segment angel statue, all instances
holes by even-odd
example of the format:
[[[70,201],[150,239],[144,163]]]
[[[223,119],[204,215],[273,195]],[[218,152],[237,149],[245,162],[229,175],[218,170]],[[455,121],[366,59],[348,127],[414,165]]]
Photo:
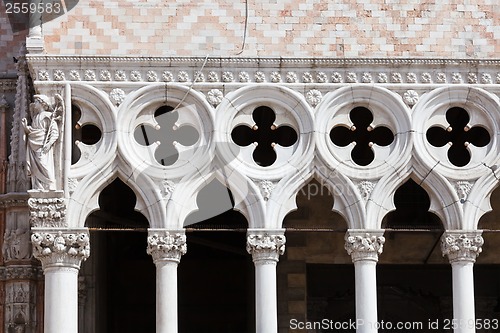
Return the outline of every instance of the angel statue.
[[[32,182],[32,189],[39,190],[56,190],[56,183],[53,147],[60,135],[60,125],[64,111],[64,103],[62,97],[56,93],[54,107],[52,107],[49,97],[45,95],[34,95],[34,101],[29,107],[31,119],[31,123],[29,126],[26,118],[22,118],[22,124],[26,135],[27,147],[27,170]]]

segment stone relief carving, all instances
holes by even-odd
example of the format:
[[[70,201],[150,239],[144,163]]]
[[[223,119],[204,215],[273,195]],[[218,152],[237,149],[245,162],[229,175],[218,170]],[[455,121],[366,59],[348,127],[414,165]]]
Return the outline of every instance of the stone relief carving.
[[[441,239],[441,247],[443,256],[448,256],[450,262],[452,263],[458,261],[470,261],[474,262],[479,254],[482,252],[482,246],[484,243],[484,239],[480,234],[474,233],[469,234],[463,233],[455,233],[445,232]]]
[[[323,97],[321,92],[320,91],[316,89],[312,89],[306,93],[306,98],[308,102],[311,106],[316,107],[321,101]]]
[[[15,260],[20,260],[27,259],[31,258],[30,247],[30,234],[28,229],[19,228],[15,230],[6,230],[4,236],[4,241],[2,249],[2,252],[6,261]]]
[[[266,233],[264,234],[251,234],[247,236],[247,244],[246,248],[248,253],[252,255],[254,262],[262,262],[266,264],[275,264],[279,259],[279,255],[283,255],[285,250],[286,237],[283,235],[270,235]]]
[[[467,199],[469,193],[472,188],[473,184],[467,181],[457,181],[456,184],[456,191],[461,203],[465,203],[465,202]]]
[[[412,107],[418,102],[419,98],[419,97],[418,93],[414,90],[407,90],[403,95],[403,99],[405,103],[406,104],[410,107]]]
[[[348,232],[345,238],[345,248],[348,254],[351,255],[353,261],[365,259],[377,260],[378,256],[383,252],[383,244],[385,243],[385,239],[383,236],[373,235],[369,233],[359,234],[351,234]]]
[[[66,211],[66,202],[64,197],[53,197],[49,198],[37,197],[32,197],[28,199],[28,205],[30,209],[30,223],[32,227],[67,227],[67,222],[65,221]]]
[[[260,182],[260,186],[261,192],[265,201],[269,200],[271,194],[275,186],[274,183],[268,180],[264,180]]]
[[[122,89],[118,88],[113,88],[109,94],[109,97],[111,101],[115,106],[119,106],[125,99],[126,95],[124,91]]]
[[[96,79],[96,74],[94,70],[86,70],[84,74],[84,77],[85,81],[95,81]]]
[[[159,232],[150,234],[147,239],[148,244],[147,249],[147,253],[152,256],[154,261],[162,260],[164,259],[170,261],[179,262],[182,255],[184,255],[187,251],[186,238],[185,234],[179,233],[171,233],[168,231],[164,231],[163,233]]]
[[[22,123],[27,139],[27,171],[31,178],[32,188],[36,190],[55,190],[56,182],[53,145],[59,140],[61,130],[60,127],[65,109],[62,97],[58,93],[55,96],[55,102],[54,106],[46,95],[34,95],[34,102],[30,104],[31,123],[29,124],[26,118],[22,118]]]
[[[298,82],[298,78],[296,73],[294,72],[287,72],[286,77],[286,82],[289,83],[296,83]]]
[[[359,182],[357,186],[362,198],[366,201],[368,200],[376,184],[375,183],[370,181],[365,180],[360,182]]]
[[[162,180],[161,185],[161,193],[163,198],[165,199],[169,198],[171,194],[174,190],[176,185],[173,181],[169,180]]]
[[[42,262],[42,267],[46,267],[55,264],[67,264],[79,268],[81,261],[87,259],[90,254],[90,243],[88,233],[84,232],[75,233],[73,232],[61,232],[63,231],[51,232],[34,232],[31,237],[33,248],[33,255]]]
[[[211,105],[215,107],[219,105],[222,102],[223,98],[223,93],[218,89],[211,89],[207,94],[207,100]]]

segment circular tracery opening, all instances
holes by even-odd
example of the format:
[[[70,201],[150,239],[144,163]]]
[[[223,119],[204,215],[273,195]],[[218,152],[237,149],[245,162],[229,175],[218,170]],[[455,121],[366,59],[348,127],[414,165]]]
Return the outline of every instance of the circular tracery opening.
[[[260,106],[253,111],[252,116],[255,123],[251,128],[249,125],[240,125],[234,128],[231,134],[232,140],[238,145],[243,147],[252,144],[256,145],[252,156],[254,160],[258,165],[266,167],[272,165],[277,159],[276,144],[285,147],[289,147],[296,143],[298,139],[298,135],[292,127],[285,125],[279,125],[275,124],[276,116],[274,110],[266,106]]]
[[[386,146],[390,145],[394,140],[394,135],[390,129],[384,126],[375,127],[371,125],[374,119],[371,111],[364,107],[355,107],[349,114],[349,118],[353,124],[349,129],[344,125],[334,126],[330,132],[330,138],[333,143],[340,147],[344,147],[354,142],[354,147],[351,153],[351,157],[354,162],[361,166],[367,166],[374,160],[375,156],[373,145]]]
[[[189,125],[182,125],[177,123],[179,116],[178,111],[170,106],[165,105],[158,108],[154,113],[154,117],[159,126],[158,129],[146,124],[142,124],[135,129],[134,136],[136,142],[144,146],[148,146],[158,141],[159,145],[154,154],[156,161],[164,166],[169,166],[174,164],[179,158],[179,154],[180,146],[188,147],[193,146],[199,141],[199,133],[195,128]]]
[[[450,148],[448,150],[447,155],[450,162],[457,167],[462,167],[468,164],[471,159],[471,145],[477,147],[483,147],[490,143],[490,136],[488,132],[485,128],[478,126],[473,126],[469,124],[470,118],[469,114],[465,109],[458,107],[453,107],[446,112],[446,119],[449,125],[446,129],[438,126],[433,126],[427,130],[426,137],[429,143],[435,147],[442,147],[448,144]]]

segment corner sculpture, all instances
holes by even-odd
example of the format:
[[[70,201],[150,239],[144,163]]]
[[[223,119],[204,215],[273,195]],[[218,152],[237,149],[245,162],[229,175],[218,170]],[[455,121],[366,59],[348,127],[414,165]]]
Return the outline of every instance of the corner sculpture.
[[[22,124],[25,132],[27,144],[26,155],[27,153],[27,171],[30,176],[33,190],[56,190],[56,183],[53,146],[59,138],[61,129],[60,127],[65,108],[62,97],[56,93],[54,106],[50,101],[49,97],[45,95],[34,95],[34,102],[30,104],[29,110],[30,110],[31,123],[29,126],[26,118],[22,118]]]

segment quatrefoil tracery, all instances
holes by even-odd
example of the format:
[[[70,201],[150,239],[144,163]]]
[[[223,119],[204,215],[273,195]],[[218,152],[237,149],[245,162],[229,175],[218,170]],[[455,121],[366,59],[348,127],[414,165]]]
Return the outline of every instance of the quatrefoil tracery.
[[[276,115],[271,108],[264,106],[260,106],[253,111],[252,116],[255,123],[252,127],[245,125],[240,125],[234,128],[231,133],[232,140],[238,145],[244,147],[254,143],[255,147],[252,157],[259,166],[270,166],[277,160],[276,145],[285,147],[289,147],[296,143],[298,139],[298,135],[292,127],[285,125],[277,125],[274,123],[276,119]]]
[[[450,147],[447,153],[449,161],[454,165],[458,167],[462,167],[466,165],[470,162],[472,152],[471,145],[477,147],[483,147],[490,143],[490,136],[488,132],[485,128],[478,126],[473,126],[469,125],[470,117],[465,109],[458,107],[453,107],[446,112],[446,119],[449,125],[446,129],[436,126],[431,127],[427,130],[426,137],[429,143],[435,147],[442,147],[449,143]]]
[[[364,107],[355,107],[349,114],[350,119],[353,124],[350,128],[341,125],[333,127],[330,132],[330,138],[332,142],[338,146],[343,147],[353,143],[354,147],[351,153],[352,160],[357,164],[363,166],[367,166],[375,159],[375,155],[373,145],[386,146],[390,145],[394,140],[394,134],[390,129],[384,126],[373,127],[372,122],[374,119],[371,111]]]
[[[154,154],[156,161],[164,166],[169,166],[174,164],[179,158],[179,144],[185,147],[195,145],[199,138],[199,132],[193,127],[188,125],[184,126],[177,124],[179,117],[178,111],[174,111],[173,107],[167,106],[162,106],[155,111],[154,115],[155,119],[159,126],[154,128],[148,125],[142,124],[135,129],[134,136],[135,140],[140,144],[144,146],[149,146],[155,142],[158,146]]]
[[[102,136],[102,132],[100,128],[93,124],[89,123],[81,123],[82,116],[82,112],[80,108],[76,105],[72,105],[72,139],[73,145],[71,162],[73,166],[80,160],[82,153],[85,154],[85,147],[95,145],[101,140]]]

